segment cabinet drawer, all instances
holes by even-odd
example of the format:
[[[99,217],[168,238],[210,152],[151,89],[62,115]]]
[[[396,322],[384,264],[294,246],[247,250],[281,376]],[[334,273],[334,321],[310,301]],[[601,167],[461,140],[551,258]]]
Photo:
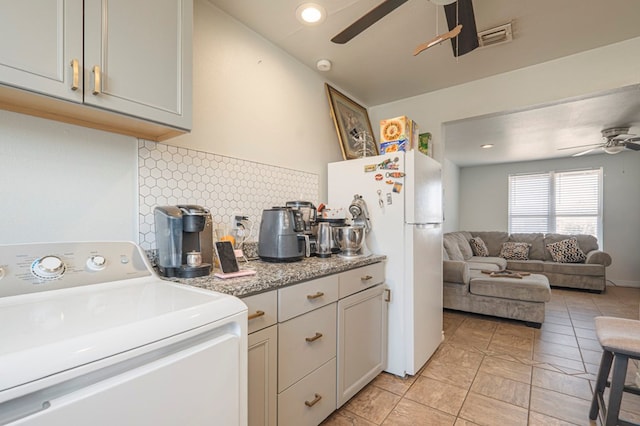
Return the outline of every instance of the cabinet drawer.
[[[284,426],[317,426],[336,409],[336,359],[332,359],[278,396],[278,426]]]
[[[278,320],[281,322],[336,301],[338,298],[338,274],[325,277],[292,286],[278,290]]]
[[[343,298],[362,290],[384,282],[384,262],[380,262],[344,272],[339,275],[339,298]]]
[[[332,304],[279,324],[278,349],[278,390],[281,392],[335,356],[336,352],[336,302]]]
[[[248,333],[263,329],[276,323],[277,321],[277,291],[271,291],[254,295],[242,298],[242,300],[248,307]]]

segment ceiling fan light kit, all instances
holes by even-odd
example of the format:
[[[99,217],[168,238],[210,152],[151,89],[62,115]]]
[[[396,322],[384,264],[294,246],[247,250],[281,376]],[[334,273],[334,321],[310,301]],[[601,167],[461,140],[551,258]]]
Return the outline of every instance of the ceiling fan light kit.
[[[605,153],[610,154],[617,154],[621,152],[625,149],[624,145],[613,145],[611,146],[607,146],[603,147]]]

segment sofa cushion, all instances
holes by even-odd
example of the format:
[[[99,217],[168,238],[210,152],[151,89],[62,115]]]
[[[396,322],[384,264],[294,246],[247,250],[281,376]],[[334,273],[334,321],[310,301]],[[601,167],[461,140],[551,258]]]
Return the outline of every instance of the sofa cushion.
[[[545,254],[546,250],[544,240],[544,234],[540,233],[514,233],[509,236],[509,241],[516,242],[524,242],[530,244],[529,254],[528,258],[532,260],[545,260]]]
[[[544,270],[544,262],[541,260],[528,260],[524,261],[518,260],[507,260],[507,267],[509,270],[536,273],[542,273]]]
[[[471,270],[478,271],[492,271],[498,272],[504,270],[497,265],[493,263],[475,262],[468,260],[470,261],[466,261],[469,266],[470,271]]]
[[[554,262],[565,263],[583,263],[586,259],[585,253],[581,250],[575,237],[571,237],[571,238],[552,243],[546,246],[549,251]]]
[[[498,257],[502,248],[502,243],[509,241],[509,235],[507,232],[497,231],[485,231],[481,232],[471,232],[472,237],[481,237],[487,247],[489,252],[489,256]]]
[[[507,261],[503,258],[499,257],[486,257],[474,256],[466,261],[468,262],[480,266],[475,268],[470,266],[471,269],[490,269],[485,267],[485,265],[494,265],[498,267],[497,271],[498,270],[502,270],[506,269],[507,265]]]
[[[547,273],[584,276],[605,276],[605,268],[603,265],[593,264],[569,263],[560,263],[549,261],[551,262],[544,262],[544,272]]]
[[[470,280],[470,293],[478,295],[508,299],[537,302],[549,302],[551,293],[548,279],[543,275],[537,274],[533,274],[520,279],[514,278],[502,278],[490,277],[489,275],[474,277]]]
[[[456,241],[464,259],[466,260],[473,256],[473,252],[471,247],[469,243],[469,239],[472,238],[470,234],[466,232],[452,232],[452,238]]]
[[[479,237],[474,237],[469,240],[469,242],[473,252],[474,256],[486,257],[490,255],[489,254],[488,249],[483,240]]]
[[[500,257],[504,258],[508,260],[528,260],[529,249],[531,245],[529,243],[519,242],[505,242],[502,246],[500,253]]]
[[[449,260],[459,261],[463,261],[464,259],[457,242],[452,233],[448,233],[443,236],[443,244]]]
[[[591,235],[581,234],[574,235],[564,234],[546,234],[544,240],[545,248],[549,244],[555,243],[573,237],[577,238],[578,245],[583,252],[584,253],[588,253],[593,250],[598,250],[598,245],[597,238]],[[548,261],[552,261],[553,259],[549,251],[545,249],[545,260]]]

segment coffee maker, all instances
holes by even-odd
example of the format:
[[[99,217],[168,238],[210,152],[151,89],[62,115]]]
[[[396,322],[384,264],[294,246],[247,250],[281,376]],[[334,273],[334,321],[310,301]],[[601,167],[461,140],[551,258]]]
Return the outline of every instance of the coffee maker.
[[[285,205],[293,210],[295,215],[301,219],[303,225],[300,229],[305,239],[306,253],[305,252],[306,257],[316,255],[318,250],[317,233],[317,209],[313,203],[308,201],[288,201]]]
[[[154,212],[156,239],[156,243],[158,251],[158,259],[157,264],[160,275],[167,277],[191,278],[209,275],[211,271],[213,259],[213,238],[212,219],[209,210],[197,205],[178,205],[176,206],[161,206],[155,207]]]

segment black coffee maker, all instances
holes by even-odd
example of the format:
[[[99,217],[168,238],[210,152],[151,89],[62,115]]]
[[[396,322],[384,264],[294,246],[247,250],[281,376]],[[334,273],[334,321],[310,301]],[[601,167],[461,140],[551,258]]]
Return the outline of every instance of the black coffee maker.
[[[157,264],[160,275],[167,277],[191,278],[209,275],[211,271],[213,259],[213,238],[212,219],[209,210],[197,205],[178,205],[176,206],[161,206],[155,207],[154,212],[156,239],[156,243],[158,251],[158,259]]]

